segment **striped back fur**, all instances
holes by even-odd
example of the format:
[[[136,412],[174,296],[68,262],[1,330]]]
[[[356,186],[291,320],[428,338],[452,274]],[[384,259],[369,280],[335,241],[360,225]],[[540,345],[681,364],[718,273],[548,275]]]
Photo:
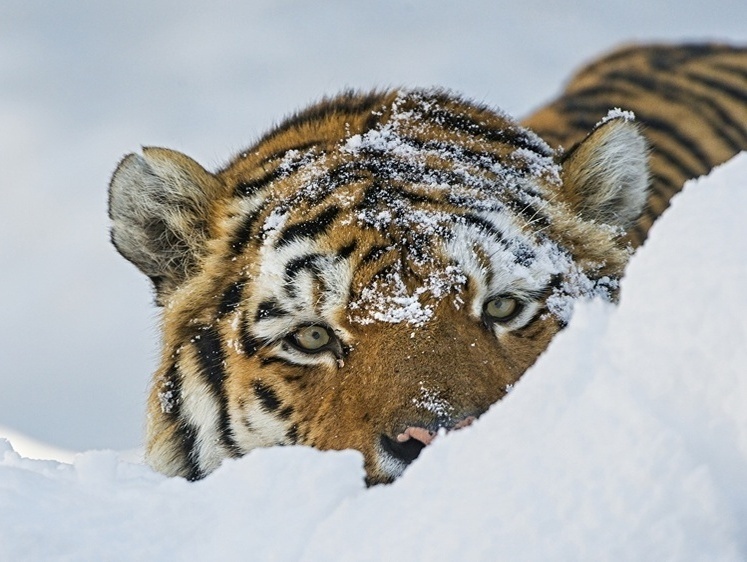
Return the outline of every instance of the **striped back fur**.
[[[630,239],[636,246],[642,243],[653,222],[667,207],[672,196],[680,190],[686,180],[705,174],[747,147],[747,48],[718,45],[631,46],[620,49],[588,65],[573,77],[559,98],[524,120],[523,124],[533,130],[554,147],[571,147],[582,140],[590,128],[614,106],[634,112],[652,148],[650,161],[652,180],[648,203],[641,217],[630,233]]]
[[[465,427],[507,393],[568,320],[575,299],[596,296],[613,301],[630,251],[625,234],[643,210],[649,177],[647,144],[636,123],[620,111],[588,126],[575,148],[563,154],[506,115],[438,90],[399,90],[365,94],[349,93],[324,101],[286,120],[214,174],[182,154],[158,147],[125,157],[113,175],[109,193],[112,240],[119,251],[151,278],[163,313],[163,352],[149,398],[147,459],[158,471],[197,480],[222,462],[261,446],[303,444],[325,449],[355,448],[363,453],[369,483],[387,482],[397,477],[439,430]],[[535,116],[538,123],[552,123],[556,110],[554,105]],[[557,131],[547,137],[552,144],[564,144],[573,137]]]

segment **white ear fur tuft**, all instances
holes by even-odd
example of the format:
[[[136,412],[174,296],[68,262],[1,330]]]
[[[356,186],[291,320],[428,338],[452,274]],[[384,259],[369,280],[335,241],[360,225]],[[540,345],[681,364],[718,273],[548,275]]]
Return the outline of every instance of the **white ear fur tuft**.
[[[220,181],[187,156],[177,152],[160,148],[143,148],[143,155],[129,154],[120,163],[113,175],[109,191],[109,215],[112,222],[111,237],[113,244],[124,257],[133,263],[152,280],[156,289],[156,300],[160,305],[169,293],[193,273],[203,251],[208,235],[210,209],[222,192]]]
[[[625,117],[616,117],[604,121],[591,134],[568,153],[563,162],[564,191],[571,205],[583,218],[628,229],[641,214],[646,201],[649,182],[648,145],[637,125]]]

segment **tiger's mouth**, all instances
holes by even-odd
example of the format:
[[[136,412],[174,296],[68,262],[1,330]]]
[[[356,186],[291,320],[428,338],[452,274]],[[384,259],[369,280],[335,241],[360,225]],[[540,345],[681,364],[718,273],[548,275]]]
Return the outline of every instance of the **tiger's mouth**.
[[[423,426],[408,426],[405,430],[398,434],[393,438],[385,434],[381,435],[380,442],[383,452],[403,464],[402,469],[414,461],[420,454],[424,448],[432,443],[438,436],[441,430],[448,432],[459,430],[470,425],[477,419],[473,414],[464,418],[449,428],[441,426],[437,431]]]

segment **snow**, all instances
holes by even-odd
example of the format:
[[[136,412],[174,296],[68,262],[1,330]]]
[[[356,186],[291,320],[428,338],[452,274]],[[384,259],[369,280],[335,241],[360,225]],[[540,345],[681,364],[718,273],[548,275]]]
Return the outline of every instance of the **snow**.
[[[30,459],[50,459],[68,463],[71,463],[76,453],[63,449],[51,446],[40,441],[31,438],[19,432],[13,430],[6,427],[0,426],[0,435],[12,443],[15,450],[22,455]]]
[[[617,119],[622,119],[629,122],[634,122],[636,119],[634,112],[615,107],[609,110],[607,114],[595,127],[598,127],[612,120]]]
[[[229,460],[207,478],[195,483],[165,477],[112,451],[91,451],[74,456],[72,464],[24,457],[0,440],[0,560],[246,560],[717,560],[747,559],[747,378],[743,375],[747,359],[747,225],[747,152],[700,180],[690,183],[654,227],[646,244],[634,255],[622,284],[619,306],[596,300],[579,303],[570,323],[510,394],[470,427],[437,438],[395,484],[365,489],[360,454],[351,451],[322,452],[300,447],[259,448],[240,460]]]

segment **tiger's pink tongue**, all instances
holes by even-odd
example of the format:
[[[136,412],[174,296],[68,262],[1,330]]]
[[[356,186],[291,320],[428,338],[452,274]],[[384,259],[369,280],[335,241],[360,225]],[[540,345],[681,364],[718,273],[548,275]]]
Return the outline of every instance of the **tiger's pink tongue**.
[[[404,432],[399,434],[396,438],[398,442],[405,442],[411,439],[415,439],[428,446],[437,436],[437,432],[433,432],[421,427],[408,427]],[[455,425],[454,430],[469,426],[476,420],[476,416],[469,416]]]

